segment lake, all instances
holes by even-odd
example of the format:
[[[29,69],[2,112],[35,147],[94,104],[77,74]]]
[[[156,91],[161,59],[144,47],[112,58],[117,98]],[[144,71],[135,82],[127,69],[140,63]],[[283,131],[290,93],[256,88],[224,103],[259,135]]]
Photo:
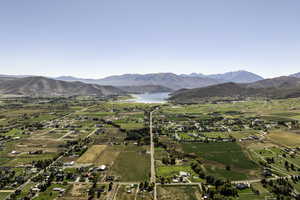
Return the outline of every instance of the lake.
[[[130,95],[134,97],[133,99],[125,100],[128,102],[145,103],[166,103],[170,93],[145,93],[143,94],[132,94]]]

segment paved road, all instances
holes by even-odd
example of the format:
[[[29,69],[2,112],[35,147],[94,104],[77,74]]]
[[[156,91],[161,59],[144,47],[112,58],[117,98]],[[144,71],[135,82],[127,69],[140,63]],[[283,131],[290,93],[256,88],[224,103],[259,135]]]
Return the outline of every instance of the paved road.
[[[150,182],[153,183],[154,183],[154,200],[157,200],[157,195],[156,180],[155,165],[155,161],[154,157],[155,149],[154,151],[153,131],[152,116],[154,111],[151,111],[150,114],[150,120],[149,118],[150,124],[150,138],[151,142],[150,146],[151,158],[151,175]]]

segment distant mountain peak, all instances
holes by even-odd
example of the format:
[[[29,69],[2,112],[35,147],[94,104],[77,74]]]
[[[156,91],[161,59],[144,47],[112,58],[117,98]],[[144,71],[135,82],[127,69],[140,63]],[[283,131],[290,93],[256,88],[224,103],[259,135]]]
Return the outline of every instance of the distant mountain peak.
[[[240,70],[236,71],[232,71],[220,74],[217,74],[205,75],[201,73],[182,74],[181,76],[186,77],[198,77],[205,78],[203,77],[215,79],[225,82],[245,83],[249,83],[254,82],[261,80],[265,79],[264,78],[258,75],[248,71],[244,70]]]
[[[289,76],[294,77],[300,78],[300,72],[298,73],[296,73]]]

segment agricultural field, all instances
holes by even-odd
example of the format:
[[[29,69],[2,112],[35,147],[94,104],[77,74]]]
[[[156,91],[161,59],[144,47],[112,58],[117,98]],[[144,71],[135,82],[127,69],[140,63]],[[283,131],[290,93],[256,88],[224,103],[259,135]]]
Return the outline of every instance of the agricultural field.
[[[299,139],[300,135],[299,133],[295,133],[286,131],[274,131],[269,134],[268,133],[268,138],[272,141],[277,144],[283,145],[284,146],[293,148],[294,147],[299,147],[300,145],[300,141]]]
[[[162,166],[157,168],[157,172],[156,173],[158,177],[175,177],[173,176],[180,174],[178,173],[182,171],[186,172],[191,173],[189,174],[195,175],[195,174],[191,168],[190,166]]]
[[[137,191],[137,185],[120,185],[117,190],[118,190],[117,192],[116,199],[121,200],[130,200],[135,199]]]
[[[150,155],[145,153],[146,152],[139,151],[141,152],[135,151],[121,151],[114,163],[112,167],[112,174],[120,178],[120,181],[129,182],[137,182],[146,180],[149,178],[150,170]]]
[[[63,195],[64,194],[58,191],[54,191],[54,188],[60,188],[66,190],[67,190],[71,187],[68,185],[58,184],[54,184],[52,185],[48,188],[47,189],[46,191],[40,193],[38,197],[37,197],[34,199],[41,200],[45,200],[43,199],[51,200],[55,199],[59,197],[62,197]]]
[[[210,161],[214,161],[224,165],[226,165],[247,170],[254,169],[258,166],[255,163],[250,160],[239,145],[235,143],[208,143],[204,144],[194,143],[196,144],[191,143],[189,144],[182,144],[182,148],[184,152],[189,153],[195,154],[206,160]]]
[[[5,198],[11,193],[9,192],[0,192],[0,200],[5,200]]]
[[[104,145],[94,145],[88,149],[76,162],[82,164],[93,163],[99,158],[102,153],[106,148],[108,146]]]
[[[158,198],[162,200],[200,200],[202,199],[202,195],[199,190],[198,186],[161,186],[159,187],[158,188]]]

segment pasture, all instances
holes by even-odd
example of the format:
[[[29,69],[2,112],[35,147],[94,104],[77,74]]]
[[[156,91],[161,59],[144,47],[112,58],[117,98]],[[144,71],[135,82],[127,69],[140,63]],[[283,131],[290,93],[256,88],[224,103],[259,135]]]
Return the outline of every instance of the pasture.
[[[115,159],[119,156],[120,153],[121,152],[114,149],[115,148],[107,147],[98,158],[96,158],[95,162],[94,160],[95,165],[99,166],[102,165],[106,165],[110,166],[114,163]]]
[[[108,146],[104,145],[94,145],[88,149],[76,162],[81,164],[94,163],[96,160],[101,154],[105,149]]]
[[[288,147],[299,147],[300,145],[300,134],[295,133],[286,131],[274,131],[269,134],[268,135],[268,139],[269,139],[275,143],[277,144],[284,145]]]
[[[122,151],[117,158],[114,163],[112,169],[112,174],[117,176],[120,177],[120,181],[128,182],[143,181],[147,180],[149,178],[150,170],[150,155],[137,151]]]
[[[190,166],[161,166],[156,169],[157,176],[166,177],[174,177],[174,175],[179,175],[179,172],[182,171],[187,172],[193,175],[195,175],[194,171],[192,170]]]
[[[136,193],[136,186],[132,187],[128,185],[120,185],[117,193],[116,198],[118,200],[131,200],[135,199]]]
[[[5,200],[6,198],[10,193],[8,192],[0,192],[0,200]]]
[[[216,162],[236,168],[244,169],[248,170],[252,170],[257,168],[257,165],[247,157],[240,146],[236,143],[232,142],[227,142],[229,143],[190,143],[182,144],[182,148],[185,153],[193,153],[206,160]]]
[[[157,188],[158,194],[158,199],[163,200],[201,200],[202,198],[202,196],[197,186],[160,186]]]
[[[226,180],[233,180],[231,181],[240,180],[246,180],[248,177],[249,176],[245,173],[239,172],[232,170],[227,170],[224,168],[222,168],[210,165],[205,165],[204,168],[205,168],[205,172],[209,175],[213,176]]]

